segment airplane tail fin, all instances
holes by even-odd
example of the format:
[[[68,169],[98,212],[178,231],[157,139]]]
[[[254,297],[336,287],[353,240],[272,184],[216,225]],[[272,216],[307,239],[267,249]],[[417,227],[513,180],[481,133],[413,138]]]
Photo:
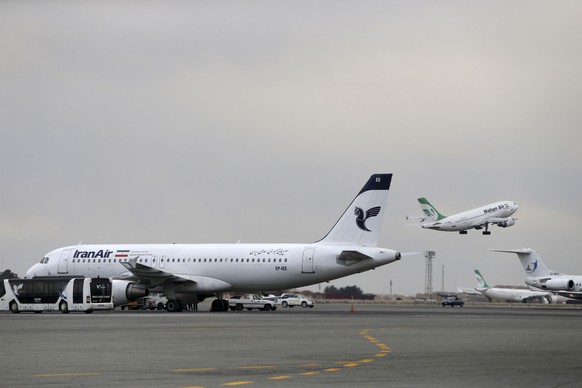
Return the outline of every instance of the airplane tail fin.
[[[545,265],[535,250],[528,248],[523,248],[521,249],[505,250],[495,249],[491,249],[492,251],[510,253],[516,253],[525,271],[528,276],[536,277],[541,276],[546,276],[550,275],[550,271]]]
[[[476,275],[477,285],[478,288],[485,288],[487,289],[491,287],[487,284],[487,283],[482,275],[478,269],[475,269],[474,271]]]
[[[447,217],[443,215],[424,197],[423,197],[416,199],[419,203],[421,208],[425,214],[428,220],[432,222],[440,220],[444,218],[446,218]]]
[[[385,206],[392,178],[392,174],[374,174],[369,179],[347,209],[326,236],[317,243],[324,244],[353,244],[373,247],[377,246],[380,233],[380,228],[385,210]]]

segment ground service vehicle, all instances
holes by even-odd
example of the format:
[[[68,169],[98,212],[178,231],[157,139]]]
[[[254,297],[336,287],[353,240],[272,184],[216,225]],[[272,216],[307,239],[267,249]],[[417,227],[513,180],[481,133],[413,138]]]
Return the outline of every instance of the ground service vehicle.
[[[0,284],[0,311],[10,311],[14,313],[25,311],[31,311],[38,313],[45,311],[59,311],[66,313],[73,311],[81,311],[89,313],[95,310],[112,310],[114,306],[112,294],[112,281],[106,278],[84,278],[58,277],[56,278],[12,279],[4,279]]]
[[[454,307],[455,305],[462,307],[464,306],[464,301],[457,296],[449,296],[442,301],[442,305],[443,307],[448,306]]]
[[[273,301],[266,299],[262,298],[258,295],[254,294],[248,294],[246,295],[238,296],[234,296],[229,300],[229,304],[230,310],[242,311],[245,307],[247,310],[258,309],[262,311],[267,311],[276,310],[276,305]]]
[[[283,294],[280,301],[281,305],[285,308],[288,307],[301,306],[305,308],[307,307],[314,308],[314,300],[308,299],[302,295],[298,294]]]

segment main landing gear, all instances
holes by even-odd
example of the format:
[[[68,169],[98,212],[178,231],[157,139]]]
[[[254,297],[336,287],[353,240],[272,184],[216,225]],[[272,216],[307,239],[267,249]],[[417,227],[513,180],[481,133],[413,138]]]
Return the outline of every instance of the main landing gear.
[[[220,298],[213,300],[211,304],[211,311],[214,312],[221,312],[228,311],[229,309],[229,301],[221,298]]]

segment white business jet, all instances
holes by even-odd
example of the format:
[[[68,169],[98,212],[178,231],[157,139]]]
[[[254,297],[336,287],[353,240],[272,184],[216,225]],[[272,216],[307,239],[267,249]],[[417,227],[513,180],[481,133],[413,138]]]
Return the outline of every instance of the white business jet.
[[[280,290],[310,285],[370,270],[399,260],[402,256],[399,252],[377,246],[392,174],[376,174],[371,176],[364,186],[328,234],[318,242],[298,244],[127,244],[83,245],[63,247],[47,253],[40,262],[31,267],[26,274],[27,278],[38,276],[67,276],[106,277],[114,279],[114,300],[117,305],[144,295],[148,292],[163,292],[169,299],[166,307],[168,311],[181,311],[184,304],[196,303],[209,296],[217,296],[211,307],[213,311],[224,311],[228,309],[228,301],[222,299],[222,293],[267,290]]]
[[[422,224],[422,228],[443,231],[457,231],[461,234],[467,234],[467,230],[472,229],[484,229],[483,234],[490,235],[491,233],[488,229],[489,224],[494,224],[500,227],[506,228],[515,224],[516,218],[510,217],[517,211],[518,206],[515,202],[509,201],[501,201],[449,216],[444,216],[424,197],[417,199],[421,208],[425,214],[425,217],[420,217],[421,222],[428,220],[430,221]]]
[[[494,249],[491,251],[511,253],[516,253],[523,267],[526,274],[525,283],[534,288],[552,291],[553,293],[567,298],[576,299],[582,299],[582,276],[578,275],[568,275],[553,271],[547,268],[535,250],[528,248],[506,250]]]
[[[473,289],[459,288],[459,291],[469,294],[481,294],[488,298],[490,301],[494,299],[509,302],[524,302],[554,303],[558,300],[557,296],[549,292],[502,287],[490,287],[478,269],[474,270],[477,282],[477,287]]]

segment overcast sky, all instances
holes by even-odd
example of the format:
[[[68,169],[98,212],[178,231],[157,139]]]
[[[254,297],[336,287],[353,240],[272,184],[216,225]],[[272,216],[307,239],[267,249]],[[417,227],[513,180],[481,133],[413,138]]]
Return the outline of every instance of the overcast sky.
[[[10,268],[21,276],[49,250],[78,243],[313,242],[324,236],[372,173],[394,172],[380,246],[405,252],[435,250],[433,289],[441,290],[441,271],[444,264],[446,290],[475,285],[473,269],[480,268],[489,284],[523,285],[524,273],[515,255],[490,252],[488,248],[535,248],[550,269],[582,275],[580,254],[582,167],[582,2],[523,1],[455,1],[185,2],[180,1],[148,2],[36,2],[4,1],[0,3],[0,249],[2,269]],[[504,199],[518,202],[517,224],[509,229],[493,228],[491,237],[474,230],[466,236],[406,226],[405,215],[420,215],[418,196],[425,196],[446,215]],[[388,293],[391,279],[394,293],[413,294],[424,289],[424,257],[420,254],[372,271],[331,282],[334,286],[359,285],[365,292]]]

